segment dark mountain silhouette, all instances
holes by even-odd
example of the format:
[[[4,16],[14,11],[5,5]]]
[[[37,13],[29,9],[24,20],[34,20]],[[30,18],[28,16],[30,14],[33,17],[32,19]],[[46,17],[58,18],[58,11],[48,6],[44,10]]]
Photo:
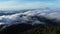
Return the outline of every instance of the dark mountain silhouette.
[[[36,27],[40,27],[39,26],[43,27],[43,25],[38,25],[32,26],[31,24],[27,24],[23,23],[22,24],[14,25],[10,25],[12,26],[7,27],[0,31],[1,34],[13,34],[11,33],[16,34],[29,30],[32,29]]]
[[[7,27],[1,31],[2,34],[6,33],[7,34],[11,34],[9,33],[13,34],[12,33],[18,34],[16,33],[22,32],[29,29],[33,28],[33,26],[29,24],[19,24],[17,25],[12,25],[8,27]]]
[[[42,28],[48,25],[36,24],[34,25],[23,23],[22,24],[12,25],[1,30],[0,33],[3,34],[13,34],[11,33],[16,34],[18,34],[28,30],[40,27]],[[49,27],[51,27],[50,25]],[[52,27],[53,27],[53,26],[52,25]]]

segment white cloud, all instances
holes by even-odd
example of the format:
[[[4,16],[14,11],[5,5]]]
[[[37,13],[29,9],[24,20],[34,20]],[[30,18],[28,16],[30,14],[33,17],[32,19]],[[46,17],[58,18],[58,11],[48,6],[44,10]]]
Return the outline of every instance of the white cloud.
[[[49,14],[46,16],[50,19],[57,19],[55,20],[60,21],[60,12],[54,12]]]
[[[2,24],[6,24],[10,26],[11,25],[15,24],[28,23],[33,25],[34,24],[43,24],[48,23],[44,21],[46,21],[44,18],[51,20],[57,23],[60,21],[60,12],[56,11],[58,10],[54,11],[52,9],[52,12],[49,8],[48,12],[46,9],[41,10],[37,9],[38,10],[34,10],[30,11],[30,10],[23,13],[18,13],[11,15],[6,15],[0,16],[0,20],[1,24],[4,23]],[[57,20],[52,20],[52,19],[56,19]]]

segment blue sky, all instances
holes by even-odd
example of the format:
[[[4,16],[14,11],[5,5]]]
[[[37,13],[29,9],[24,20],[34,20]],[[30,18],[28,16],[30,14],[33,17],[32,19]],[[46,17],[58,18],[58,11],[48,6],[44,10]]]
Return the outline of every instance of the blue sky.
[[[4,10],[13,9],[19,10],[20,9],[28,9],[41,8],[47,8],[45,7],[54,8],[60,8],[60,0],[0,0],[0,10]]]

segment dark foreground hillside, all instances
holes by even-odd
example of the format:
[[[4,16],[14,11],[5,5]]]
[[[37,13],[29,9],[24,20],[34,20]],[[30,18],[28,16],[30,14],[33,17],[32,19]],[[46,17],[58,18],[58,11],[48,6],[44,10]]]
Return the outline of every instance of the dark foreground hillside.
[[[60,34],[60,25],[58,26],[52,26],[48,27],[50,26],[39,27],[31,29],[21,33],[19,34]]]
[[[14,25],[7,27],[4,29],[0,31],[0,34],[60,34],[60,25],[49,26],[45,25],[40,25],[42,24],[33,26],[29,24],[17,24],[19,25]]]

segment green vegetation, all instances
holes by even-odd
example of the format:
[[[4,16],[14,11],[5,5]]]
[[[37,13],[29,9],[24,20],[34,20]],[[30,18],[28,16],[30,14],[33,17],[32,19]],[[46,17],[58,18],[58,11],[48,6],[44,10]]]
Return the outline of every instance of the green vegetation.
[[[23,32],[19,34],[60,34],[60,25],[57,26],[45,26],[41,27],[41,26],[34,28],[31,29]]]

